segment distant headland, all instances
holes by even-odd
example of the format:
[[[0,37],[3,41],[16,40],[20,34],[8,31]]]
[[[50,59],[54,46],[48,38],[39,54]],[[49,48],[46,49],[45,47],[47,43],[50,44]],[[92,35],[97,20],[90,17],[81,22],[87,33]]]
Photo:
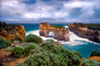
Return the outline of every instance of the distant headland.
[[[86,38],[93,41],[100,43],[100,24],[88,24],[78,23],[74,23],[72,24],[68,24],[68,25],[70,29],[70,31],[74,31],[73,32],[81,37]]]

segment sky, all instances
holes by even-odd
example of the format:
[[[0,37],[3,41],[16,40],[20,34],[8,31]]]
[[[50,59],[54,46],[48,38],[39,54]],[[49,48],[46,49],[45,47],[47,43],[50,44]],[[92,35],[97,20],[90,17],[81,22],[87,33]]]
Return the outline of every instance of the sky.
[[[100,23],[100,0],[0,0],[0,20],[1,22],[14,23],[38,23],[42,22],[55,23],[71,23],[75,22],[90,23]]]

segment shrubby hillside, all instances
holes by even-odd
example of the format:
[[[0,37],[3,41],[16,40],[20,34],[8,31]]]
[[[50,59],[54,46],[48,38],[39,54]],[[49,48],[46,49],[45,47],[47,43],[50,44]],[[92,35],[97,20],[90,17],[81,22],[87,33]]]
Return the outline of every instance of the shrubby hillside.
[[[65,48],[58,42],[51,39],[49,39],[45,41],[41,40],[43,39],[35,35],[31,34],[27,36],[23,42],[24,42],[23,45],[18,45],[12,46],[8,48],[8,51],[10,51],[12,56],[14,56],[16,58],[27,57],[23,62],[16,65],[17,66],[99,66],[99,63],[98,62],[91,59],[87,59],[83,58],[83,60],[81,55],[78,51],[70,50],[69,50]],[[4,44],[6,42],[4,41],[6,40],[0,39],[3,40]],[[1,47],[3,44],[0,45]],[[24,45],[25,44],[27,45]]]
[[[77,51],[72,50],[68,50],[62,46],[60,45],[57,46],[59,47],[55,46],[54,42],[55,44],[55,41],[51,40],[47,40],[45,41],[44,41],[41,43],[37,45],[33,43],[32,45],[35,45],[32,47],[34,47],[31,51],[30,49],[32,48],[28,49],[30,48],[26,49],[23,50],[27,52],[27,50],[29,50],[28,54],[29,54],[27,58],[21,63],[20,63],[15,66],[99,66],[99,63],[91,59],[83,59],[82,61],[82,57],[81,54]]]

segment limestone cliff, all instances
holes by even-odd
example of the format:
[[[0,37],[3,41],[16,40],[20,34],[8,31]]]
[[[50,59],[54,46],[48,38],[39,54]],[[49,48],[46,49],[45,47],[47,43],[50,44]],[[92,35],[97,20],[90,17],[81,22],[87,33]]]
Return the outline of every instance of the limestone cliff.
[[[86,38],[93,41],[100,43],[100,31],[98,30],[94,30],[90,29],[87,27],[83,27],[79,25],[71,24],[68,25],[70,29],[70,31],[74,31],[73,32],[81,37]]]
[[[40,24],[39,28],[39,32],[41,36],[49,37],[48,36],[49,32],[53,32],[55,34],[54,37],[55,39],[68,41],[69,39],[69,32],[65,27],[61,26],[53,25],[49,25],[49,23],[40,23],[39,26]]]
[[[0,23],[0,38],[2,38],[6,40],[10,40],[9,41],[15,38],[16,37],[20,37],[23,41],[25,38],[25,30],[23,26],[16,25],[8,24],[1,22]]]

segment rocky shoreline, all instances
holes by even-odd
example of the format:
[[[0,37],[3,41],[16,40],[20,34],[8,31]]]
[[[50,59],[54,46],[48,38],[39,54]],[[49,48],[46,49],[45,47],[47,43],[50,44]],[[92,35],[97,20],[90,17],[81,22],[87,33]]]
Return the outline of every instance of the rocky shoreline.
[[[76,34],[81,37],[86,38],[90,40],[95,42],[100,43],[100,31],[98,30],[94,30],[90,29],[87,27],[83,27],[78,24],[79,25],[73,24],[68,24],[70,31],[74,32]]]

